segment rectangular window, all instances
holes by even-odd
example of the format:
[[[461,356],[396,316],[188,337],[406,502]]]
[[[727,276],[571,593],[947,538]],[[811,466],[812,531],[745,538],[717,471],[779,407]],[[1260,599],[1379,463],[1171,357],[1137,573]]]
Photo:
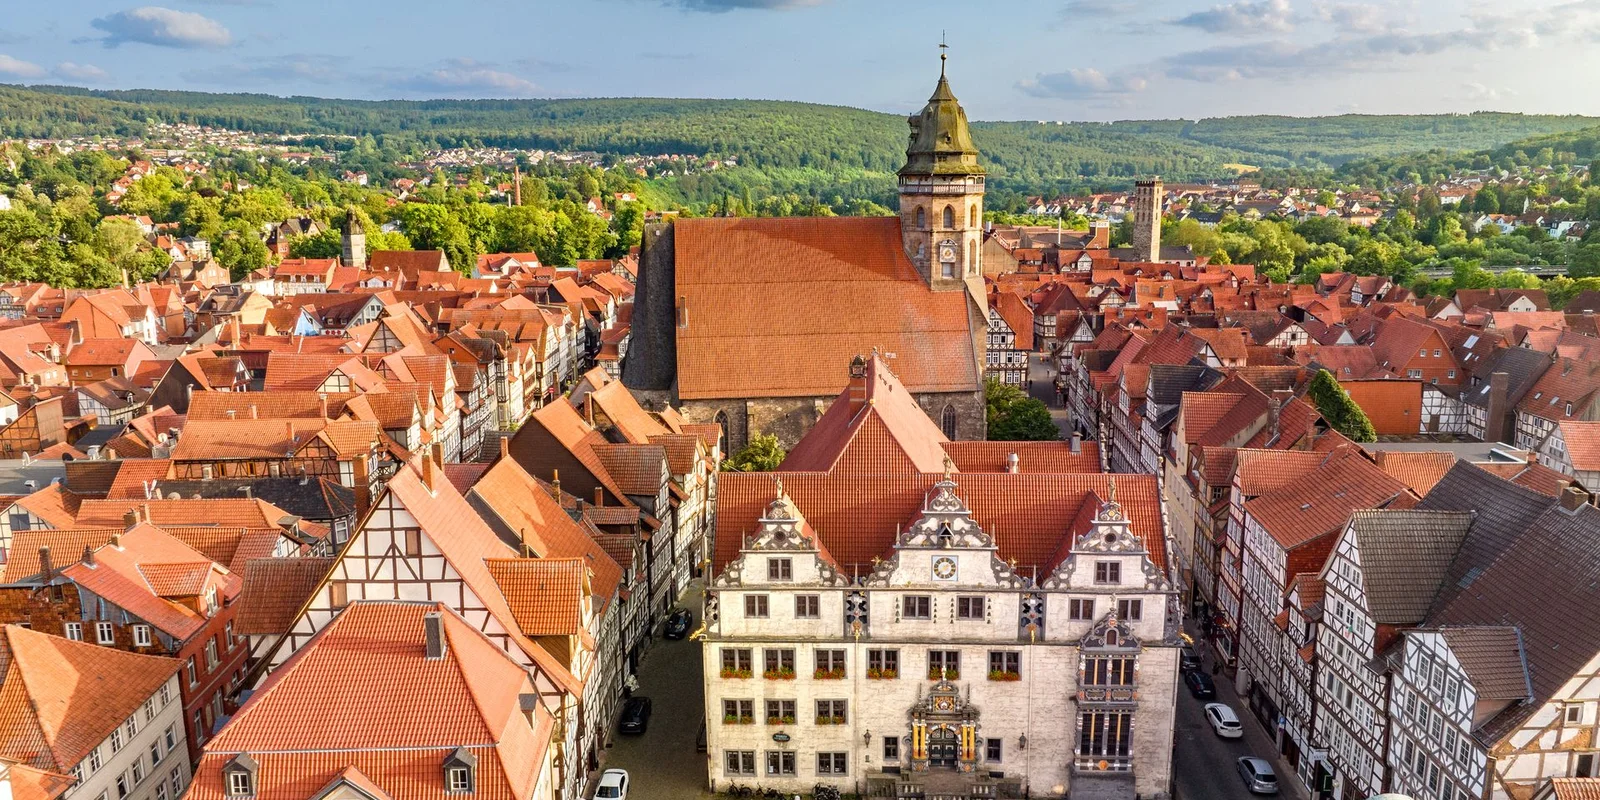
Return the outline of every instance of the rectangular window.
[[[902,617],[906,619],[913,619],[926,620],[931,619],[932,600],[930,596],[920,595],[909,595],[902,598]]]
[[[136,786],[143,781],[144,773],[144,765],[142,755],[135,757],[131,767],[132,783]]]
[[[745,699],[723,699],[724,724],[750,724],[754,722],[753,705],[753,700]]]
[[[159,764],[163,756],[160,738],[151,742],[149,750],[152,766]]]
[[[1071,599],[1069,602],[1069,619],[1074,620],[1093,620],[1095,601],[1092,599]]]
[[[1564,720],[1566,724],[1577,725],[1583,723],[1583,708],[1582,704],[1572,704],[1565,707],[1564,712]]]
[[[219,657],[215,638],[207,641],[204,649],[207,667],[208,672],[216,669],[219,663]]]
[[[764,670],[767,677],[793,677],[795,666],[795,650],[787,648],[769,648],[764,650]]]
[[[820,619],[820,597],[816,595],[796,595],[795,600],[795,619]]]
[[[333,609],[341,609],[348,605],[348,588],[346,584],[342,583],[332,583],[329,588],[330,598],[330,604]]]
[[[1095,563],[1095,584],[1114,585],[1121,583],[1120,574],[1121,562],[1107,561],[1103,561]]]
[[[898,677],[899,667],[899,650],[885,649],[869,649],[868,654],[868,678],[883,679],[890,679]]]
[[[83,628],[81,622],[67,622],[64,627],[64,632],[65,638],[74,641],[82,641],[83,635]]]
[[[792,558],[767,558],[767,565],[768,581],[789,581],[793,580],[792,565]]]
[[[122,728],[116,728],[112,730],[109,738],[111,751],[113,753],[119,752],[123,744],[122,737]]]
[[[132,630],[133,634],[134,645],[138,647],[148,647],[152,646],[152,641],[151,628],[149,625],[139,624],[133,626]]]
[[[192,720],[196,743],[203,743],[206,739],[206,727],[202,710],[196,710],[193,714]]]
[[[817,775],[822,776],[840,776],[848,774],[847,767],[847,752],[818,752],[817,757]]]
[[[985,597],[957,597],[957,618],[964,620],[983,620],[985,616]]]
[[[1079,731],[1080,739],[1078,752],[1079,756],[1125,758],[1131,754],[1131,728],[1132,714],[1128,712],[1082,712],[1079,716]]]
[[[180,797],[184,783],[183,777],[179,768],[175,767],[169,772],[169,784],[171,788],[172,796],[175,798]]]
[[[169,725],[164,734],[164,741],[166,749],[170,752],[176,745],[176,730],[175,725]]]
[[[1136,621],[1142,619],[1142,599],[1125,599],[1118,601],[1118,618],[1127,621]]]
[[[1124,686],[1133,685],[1135,678],[1135,659],[1131,657],[1093,657],[1086,659],[1084,681],[1085,685],[1104,686]]]
[[[989,677],[994,680],[1014,680],[1020,678],[1020,653],[1012,651],[989,651]]]
[[[114,644],[114,628],[112,622],[96,622],[96,627],[97,643],[103,645]]]
[[[130,716],[125,724],[125,728],[130,741],[131,742],[136,735],[138,730],[138,726],[136,717]]]
[[[170,684],[165,684],[161,687],[159,695],[160,703],[163,708],[170,702]]]
[[[422,555],[421,538],[421,531],[417,529],[407,529],[405,533],[404,541],[405,555],[409,557],[418,557]]]
[[[847,700],[817,700],[816,705],[816,725],[842,725],[847,724]]]
[[[187,660],[186,667],[188,682],[191,687],[198,684],[198,674],[194,657],[190,656]]]
[[[756,772],[756,755],[754,751],[746,750],[727,750],[725,754],[725,775],[730,776],[754,776]]]
[[[165,783],[158,783],[156,789],[155,796],[155,800],[167,800],[168,796],[167,788]]]
[[[1001,763],[1003,752],[1003,740],[999,738],[987,738],[985,745],[985,761],[992,763]]]
[[[722,666],[722,677],[749,677],[753,667],[752,650],[745,648],[723,648],[721,652]]]
[[[447,770],[447,791],[451,793],[467,793],[472,791],[471,775],[470,770],[465,767],[452,767]]]
[[[247,772],[241,771],[227,772],[227,795],[238,797],[251,795],[250,776]]]
[[[954,680],[959,679],[960,673],[960,651],[930,650],[928,654],[929,667],[928,676],[930,680],[937,680],[943,678]]]
[[[744,596],[745,618],[767,618],[769,614],[768,596],[751,594]]]
[[[815,678],[842,679],[846,675],[845,651],[840,649],[820,649],[815,651]]]
[[[237,640],[233,633],[233,622],[230,620],[225,623],[223,639],[225,649],[230,649]]]
[[[768,725],[792,724],[796,723],[796,708],[794,700],[774,700],[770,699],[765,701],[766,720]]]
[[[97,745],[95,748],[90,751],[88,759],[89,769],[91,774],[101,768],[102,764],[100,749]]]
[[[795,758],[795,753],[791,751],[767,751],[766,756],[767,765],[765,773],[769,776],[792,776],[796,775]]]
[[[117,775],[115,783],[116,787],[116,796],[117,800],[122,800],[128,796],[130,789],[126,773]]]
[[[148,698],[143,705],[143,708],[146,722],[154,720],[155,712],[154,698]]]

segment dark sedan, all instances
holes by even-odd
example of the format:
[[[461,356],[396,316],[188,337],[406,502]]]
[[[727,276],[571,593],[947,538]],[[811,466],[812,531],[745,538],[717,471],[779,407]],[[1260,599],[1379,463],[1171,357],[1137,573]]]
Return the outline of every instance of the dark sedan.
[[[680,608],[673,611],[666,620],[664,628],[664,638],[671,640],[682,640],[688,635],[693,619],[692,613],[687,609]]]
[[[1209,675],[1200,671],[1191,671],[1184,674],[1184,680],[1192,696],[1197,699],[1206,700],[1215,699],[1217,695],[1214,683]]]
[[[625,703],[620,716],[619,731],[625,734],[641,734],[645,733],[652,708],[651,700],[647,697],[637,696],[628,699]]]

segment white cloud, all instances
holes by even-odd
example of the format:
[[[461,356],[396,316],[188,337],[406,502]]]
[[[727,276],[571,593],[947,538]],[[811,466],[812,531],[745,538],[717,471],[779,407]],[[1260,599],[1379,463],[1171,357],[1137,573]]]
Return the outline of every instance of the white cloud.
[[[83,82],[96,82],[105,80],[110,77],[106,71],[92,64],[81,64],[68,61],[64,61],[54,66],[53,73],[57,76],[65,79]]]
[[[1019,88],[1033,96],[1061,99],[1115,99],[1141,91],[1147,87],[1147,80],[1140,75],[1129,73],[1116,73],[1108,75],[1095,68],[1074,68],[1062,72],[1042,74],[1019,82]]]
[[[44,77],[47,73],[45,69],[36,64],[18,59],[7,55],[0,54],[0,75],[27,79]]]
[[[464,58],[450,60],[439,67],[392,83],[397,88],[411,93],[434,97],[530,97],[541,93],[541,88],[527,78],[499,69],[496,65]]]
[[[194,12],[185,12],[157,6],[143,6],[92,20],[91,26],[105,33],[103,41],[108,48],[127,43],[141,43],[159,46],[190,49],[223,47],[234,41],[231,32],[219,22]]]
[[[1473,82],[1462,83],[1464,93],[1463,98],[1469,102],[1496,102],[1516,96],[1517,92],[1510,89],[1501,89],[1487,86],[1481,83]]]
[[[1216,6],[1208,10],[1196,12],[1174,20],[1173,24],[1195,28],[1214,34],[1235,35],[1252,35],[1266,33],[1285,33],[1294,29],[1294,16],[1289,0],[1260,0],[1256,2],[1237,2]]]
[[[348,77],[346,69],[347,57],[319,54],[286,54],[281,56],[228,65],[224,65],[184,71],[181,75],[185,80],[211,85],[258,86],[276,84],[329,84]]]

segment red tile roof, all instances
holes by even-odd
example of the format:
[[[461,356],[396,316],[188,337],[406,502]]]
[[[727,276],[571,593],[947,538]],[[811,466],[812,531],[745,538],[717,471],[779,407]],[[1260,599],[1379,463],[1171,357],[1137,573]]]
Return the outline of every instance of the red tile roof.
[[[678,393],[685,399],[828,396],[838,393],[848,381],[847,365],[852,357],[874,349],[894,354],[902,381],[914,392],[975,391],[980,371],[965,292],[931,292],[904,253],[898,218],[844,218],[682,219],[675,224],[676,286],[683,321],[676,330]]]
[[[1456,454],[1446,451],[1378,451],[1372,455],[1376,464],[1389,475],[1399,480],[1419,496],[1425,496],[1457,462]]]

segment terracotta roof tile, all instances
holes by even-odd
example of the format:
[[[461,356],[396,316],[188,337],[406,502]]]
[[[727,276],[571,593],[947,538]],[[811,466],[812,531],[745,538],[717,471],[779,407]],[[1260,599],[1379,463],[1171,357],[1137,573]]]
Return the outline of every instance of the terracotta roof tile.
[[[516,558],[488,560],[487,565],[504,595],[524,635],[531,637],[550,636],[573,636],[584,632],[583,607],[587,568],[582,558]]]
[[[265,557],[251,560],[245,573],[243,585],[237,604],[236,631],[244,635],[276,635],[284,633],[294,621],[303,605],[330,570],[335,561],[331,557],[277,558]]]
[[[1310,473],[1302,480],[1247,501],[1244,507],[1284,549],[1292,549],[1339,529],[1354,510],[1381,507],[1409,507],[1416,499],[1401,482],[1387,475],[1364,458],[1353,457],[1334,460]]]
[[[1446,451],[1378,451],[1373,454],[1374,462],[1389,475],[1399,480],[1419,496],[1424,496],[1447,474],[1457,461],[1456,454]]]
[[[848,360],[875,347],[897,355],[896,367],[907,387],[916,392],[976,390],[979,372],[966,296],[964,292],[931,292],[904,254],[898,218],[843,218],[685,219],[674,224],[676,287],[687,323],[676,329],[678,394],[686,399],[835,395],[846,385]],[[783,302],[750,302],[754,296],[788,298]]]

